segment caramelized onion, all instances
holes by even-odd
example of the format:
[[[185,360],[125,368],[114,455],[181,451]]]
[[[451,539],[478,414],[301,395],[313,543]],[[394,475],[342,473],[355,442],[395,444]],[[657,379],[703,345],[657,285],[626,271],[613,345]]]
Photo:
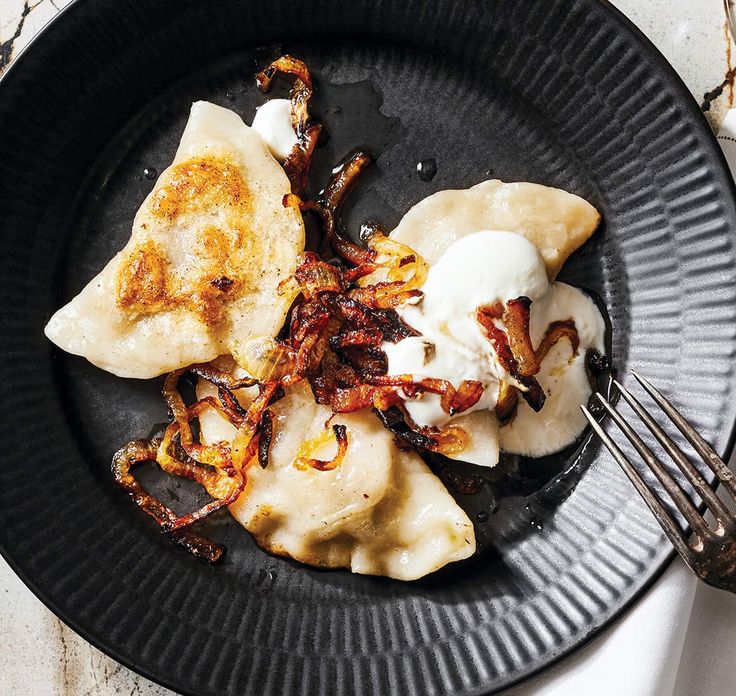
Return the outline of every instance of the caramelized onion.
[[[258,460],[261,467],[265,469],[268,464],[268,459],[270,446],[273,435],[273,413],[269,410],[264,410],[261,416],[260,425],[260,430],[258,444]]]
[[[405,324],[397,312],[392,309],[381,309],[368,307],[355,299],[343,295],[335,298],[335,304],[341,315],[347,323],[358,328],[380,330],[383,334],[384,340],[394,343],[411,336],[418,336],[419,332]]]
[[[295,343],[298,347],[295,365],[295,371],[297,375],[310,377],[318,374],[321,363],[330,350],[329,345],[329,337],[339,330],[340,322],[330,310],[330,306],[316,305],[301,305],[299,315],[302,325],[298,327],[295,336]]]
[[[365,277],[374,273],[376,269],[376,265],[371,262],[363,262],[351,269],[345,269],[342,274],[343,280],[346,285],[349,284],[354,283]]]
[[[338,388],[331,394],[328,402],[334,413],[345,413],[352,412],[366,408],[375,408],[379,410],[385,410],[400,400],[395,391],[390,388],[371,386],[367,384],[361,384],[356,386],[344,388]]]
[[[238,379],[234,377],[231,373],[223,370],[209,363],[190,365],[186,370],[219,387],[222,387],[232,391],[252,386],[254,386],[258,381],[249,377]]]
[[[438,468],[436,472],[444,485],[451,491],[464,495],[472,495],[476,494],[483,484],[483,478],[469,474],[464,473],[455,469],[450,466],[445,465]]]
[[[189,421],[198,417],[205,408],[218,408],[218,404],[214,399],[199,401],[181,411],[183,401],[174,384],[170,382],[171,374],[165,383],[165,395],[175,419],[167,428],[157,450],[156,460],[165,472],[191,479],[202,485],[215,500],[207,509],[192,516],[189,523],[233,501],[242,490],[244,483],[242,477],[233,467],[228,447],[220,443],[207,446],[194,441]],[[184,456],[177,456],[174,439],[178,437],[178,447],[183,451]],[[179,521],[176,526],[184,526],[184,522]],[[171,373],[178,379],[177,373]]]
[[[203,486],[208,493],[215,499],[193,513],[177,519],[172,527],[165,529],[169,530],[187,526],[235,500],[244,487],[244,480],[241,474],[231,466],[206,466],[189,457],[179,457],[174,453],[175,447],[174,439],[179,434],[179,426],[175,423],[171,423],[168,427],[156,453],[156,461],[166,473],[193,480]]]
[[[548,328],[538,348],[534,350],[529,333],[530,299],[524,296],[509,301],[500,315],[498,304],[488,307],[480,307],[477,311],[476,317],[491,342],[499,362],[526,390],[521,394],[534,411],[540,411],[545,401],[544,392],[534,376],[539,372],[542,361],[552,347],[562,338],[567,338],[570,342],[573,354],[577,353],[580,340],[573,320],[553,322]],[[502,421],[510,419],[515,411],[516,397],[507,391],[499,395],[499,405],[496,411]],[[506,328],[506,333],[495,323],[501,317]]]
[[[527,297],[523,296],[508,301],[502,317],[505,327],[511,352],[516,362],[518,375],[525,377],[530,377],[539,373],[540,363],[534,350],[529,333],[529,325],[531,300]]]
[[[515,417],[518,401],[518,392],[515,387],[502,379],[499,386],[499,393],[495,408],[495,413],[497,417],[502,425],[509,423]]]
[[[233,464],[238,470],[246,472],[257,452],[258,444],[258,439],[256,426],[249,422],[245,422],[238,430],[233,440],[231,447],[231,455]]]
[[[461,426],[451,425],[441,430],[429,427],[418,428],[413,422],[402,404],[383,410],[374,409],[376,413],[384,426],[395,435],[399,442],[406,446],[419,452],[429,451],[447,456],[458,454],[466,448],[469,438],[468,434]]]
[[[483,306],[478,308],[476,315],[477,320],[483,328],[491,343],[499,363],[505,370],[513,375],[513,371],[516,370],[515,359],[506,336],[502,329],[496,325],[495,320],[499,318],[497,311],[497,306],[488,307]]]
[[[366,306],[372,309],[393,309],[404,303],[421,297],[422,293],[418,290],[400,291],[400,284],[398,283],[392,288],[393,292],[387,291],[386,284],[382,284],[359,288],[355,288],[347,292],[349,298],[357,300]]]
[[[360,174],[372,163],[372,158],[367,152],[357,151],[351,155],[333,170],[333,174],[324,190],[320,194],[318,201],[325,226],[325,231],[329,242],[335,252],[347,261],[358,266],[363,266],[365,271],[371,267],[375,253],[368,249],[364,249],[345,238],[338,229],[338,221],[341,209],[349,192]]]
[[[220,386],[218,389],[218,394],[224,417],[237,427],[240,427],[247,417],[247,413],[233,393],[227,388]]]
[[[379,347],[383,339],[383,333],[379,330],[359,329],[345,332],[330,338],[330,346],[336,350],[352,346],[368,346]]]
[[[179,370],[168,374],[164,382],[163,393],[167,404],[174,420],[167,430],[167,434],[176,425],[176,432],[172,431],[172,436],[178,434],[180,445],[187,455],[198,462],[222,469],[226,469],[230,466],[229,455],[224,449],[216,445],[209,446],[196,442],[193,436],[189,421],[198,415],[195,404],[193,413],[188,409],[177,388],[178,382],[185,370]],[[169,445],[166,435],[159,451],[159,462],[165,469],[165,465],[160,459],[168,456]]]
[[[411,374],[389,376],[385,375],[371,375],[365,377],[366,383],[376,386],[387,386],[400,387],[408,394],[413,396],[418,393],[427,392],[441,395],[441,404],[443,411],[449,415],[453,416],[463,412],[475,405],[483,394],[483,387],[480,382],[473,380],[464,380],[457,389],[447,380],[432,378],[417,379]]]
[[[294,277],[298,284],[301,292],[307,300],[319,292],[333,292],[338,293],[344,291],[344,286],[340,269],[323,261],[314,253],[308,252],[304,255],[304,259],[295,272]]]
[[[269,91],[273,81],[278,73],[294,76],[294,82],[291,93],[292,109],[292,125],[297,134],[300,135],[305,132],[309,118],[308,105],[313,93],[313,87],[310,73],[305,63],[298,59],[288,55],[283,55],[277,59],[256,75],[256,82],[259,90],[265,93]]]
[[[576,328],[575,322],[570,319],[565,321],[560,321],[550,324],[536,352],[537,356],[537,360],[541,363],[548,352],[557,342],[563,338],[567,338],[570,343],[573,355],[577,354],[579,346],[579,337]]]
[[[481,382],[473,380],[464,380],[455,391],[454,394],[449,390],[442,395],[441,404],[443,410],[451,416],[453,416],[466,411],[477,403],[483,394],[483,387]]]
[[[304,201],[293,193],[285,195],[282,204],[286,207],[296,208],[301,212],[310,211],[316,213],[320,218],[327,238],[334,252],[342,259],[357,266],[362,266],[361,274],[371,273],[375,268],[372,264],[374,254],[370,250],[363,248],[341,235],[337,229],[336,211],[319,201]]]
[[[334,169],[325,189],[320,194],[317,204],[325,226],[325,232],[334,252],[347,261],[361,268],[360,275],[372,273],[375,268],[373,264],[375,253],[369,249],[363,249],[340,233],[338,226],[338,221],[341,209],[347,196],[361,172],[369,166],[373,160],[368,153],[359,151],[352,154],[340,165]]]
[[[426,448],[430,451],[447,456],[457,455],[464,450],[467,446],[469,439],[468,434],[461,426],[451,425],[439,430],[421,429],[427,436],[429,441]]]
[[[260,434],[259,429],[262,423],[262,415],[266,408],[271,404],[273,399],[280,387],[279,381],[272,381],[259,384],[259,394],[248,407],[245,420],[239,428],[233,440],[231,447],[231,457],[233,466],[237,471],[245,472],[258,453],[259,439]]]
[[[115,479],[131,496],[136,503],[179,543],[196,555],[214,562],[222,556],[224,548],[184,529],[235,501],[245,487],[245,474],[233,465],[229,447],[223,443],[205,445],[195,439],[189,422],[200,416],[205,409],[214,409],[234,425],[242,427],[249,414],[243,410],[228,387],[240,388],[251,385],[253,380],[236,380],[211,365],[194,365],[189,370],[218,386],[220,400],[208,396],[187,407],[177,388],[184,369],[169,373],[164,383],[164,395],[173,418],[166,430],[163,438],[148,442],[136,441],[121,449],[113,458],[112,468]],[[177,515],[159,500],[144,491],[130,473],[131,464],[154,459],[166,473],[190,479],[202,485],[213,499],[195,511],[183,516]]]
[[[560,339],[567,338],[570,342],[573,355],[577,353],[579,343],[579,339],[574,321],[570,320],[553,322],[549,325],[543,338],[538,348],[534,350],[529,333],[529,319],[531,302],[526,296],[509,301],[503,315],[511,350],[519,367],[519,373],[526,377],[536,375],[541,368],[541,363],[548,352]]]
[[[374,409],[385,428],[392,432],[401,441],[411,448],[421,452],[431,449],[432,444],[431,436],[426,432],[431,429],[424,429],[425,431],[409,424],[411,420],[406,412],[405,408],[400,405],[395,405],[385,409]]]
[[[385,272],[385,279],[389,282],[385,287],[399,289],[403,292],[418,290],[425,282],[428,271],[428,265],[421,256],[409,247],[394,240],[384,234],[377,226],[373,225],[369,228],[366,238],[367,247],[375,253],[375,265]],[[358,282],[359,286],[364,287],[372,282],[370,278],[362,278]]]
[[[497,310],[495,306],[491,308],[481,307],[477,310],[476,317],[478,321],[484,329],[492,345],[497,358],[502,367],[509,372],[512,377],[527,389],[521,392],[522,396],[532,409],[537,412],[543,407],[545,400],[545,394],[535,377],[522,375],[519,369],[517,361],[511,349],[506,333],[496,325]]]
[[[331,431],[326,429],[318,436],[301,444],[298,450],[294,465],[298,469],[304,470],[312,468],[322,471],[334,470],[341,464],[348,449],[348,439],[346,426],[337,424],[332,427]],[[331,460],[323,460],[312,458],[312,454],[329,441],[332,433],[337,444],[337,452]]]
[[[369,407],[385,410],[402,402],[393,385],[376,383],[386,372],[386,357],[379,347],[383,341],[395,342],[417,333],[401,321],[394,308],[408,299],[420,297],[428,266],[414,251],[386,237],[374,224],[363,248],[342,236],[338,226],[339,211],[358,176],[372,161],[365,152],[354,152],[335,172],[317,201],[303,201],[311,159],[321,126],[310,122],[308,107],[314,89],[306,64],[290,56],[281,56],[257,76],[258,87],[266,92],[279,72],[292,77],[291,115],[298,142],[283,164],[293,190],[283,198],[283,204],[301,212],[312,211],[318,214],[330,245],[338,256],[334,265],[311,253],[305,253],[293,275],[279,285],[279,293],[293,302],[290,317],[281,337],[255,339],[235,348],[233,357],[253,378],[238,380],[211,365],[195,365],[172,373],[165,378],[164,393],[172,418],[162,441],[146,450],[148,459],[155,458],[166,473],[187,477],[203,485],[214,500],[185,517],[169,516],[164,505],[151,497],[144,499],[151,509],[159,510],[161,523],[170,534],[183,534],[183,528],[235,500],[245,487],[247,468],[257,460],[265,468],[274,427],[268,405],[283,391],[281,387],[306,378],[318,403],[329,405],[335,414]],[[441,380],[400,383],[408,390],[440,393],[443,406],[450,414],[462,412],[476,403],[482,392],[479,383],[465,382],[457,389]],[[190,423],[212,408],[238,429],[232,443],[202,443]],[[217,386],[218,393],[187,405],[178,390],[179,380],[186,370]],[[320,461],[307,453],[299,459],[310,467],[325,470],[338,466],[349,446],[345,426],[336,426],[332,429],[339,449],[331,461]],[[462,446],[462,432],[450,429],[427,442],[428,448],[446,452]],[[259,394],[246,410],[237,399],[233,391],[259,384]]]
[[[366,169],[372,162],[372,158],[367,152],[357,151],[352,154],[341,164],[333,170],[333,174],[324,190],[320,194],[319,201],[328,209],[337,215],[349,191],[362,171]]]
[[[315,148],[322,128],[320,124],[313,124],[308,127],[283,163],[284,170],[292,186],[292,190],[300,194],[306,191],[308,184],[308,176],[313,154]]]
[[[180,544],[193,554],[212,563],[219,562],[225,551],[225,547],[209,540],[188,529],[173,529],[179,516],[160,501],[146,492],[130,472],[133,464],[155,460],[158,448],[158,441],[136,440],[120,449],[113,457],[112,470],[116,483],[129,494],[133,501],[165,530],[173,540]]]
[[[284,345],[269,337],[261,337],[247,341],[237,352],[238,363],[248,372],[261,382],[282,379],[293,372],[294,356]]]
[[[387,368],[387,359],[385,354],[382,350],[378,349],[359,347],[349,347],[341,350],[341,356],[347,363],[351,367],[361,375],[377,375],[386,374]]]
[[[387,375],[387,359],[380,347],[383,341],[394,343],[418,333],[403,322],[394,308],[408,301],[421,299],[429,265],[412,249],[386,236],[374,222],[364,226],[365,248],[341,235],[339,213],[358,176],[373,161],[366,152],[355,152],[338,167],[316,201],[304,200],[310,164],[322,126],[309,120],[309,104],[314,89],[306,64],[285,54],[256,76],[259,88],[266,92],[279,72],[292,77],[291,118],[298,142],[283,164],[293,190],[283,198],[283,205],[305,213],[310,210],[319,216],[327,241],[337,256],[328,263],[315,253],[305,252],[293,275],[280,284],[279,293],[293,303],[287,324],[277,339],[268,337],[249,341],[235,350],[237,361],[253,378],[238,380],[210,364],[196,365],[167,375],[163,391],[173,419],[161,440],[131,443],[116,454],[112,464],[116,480],[161,527],[196,555],[216,561],[225,549],[190,532],[186,527],[236,500],[245,487],[248,468],[256,462],[266,468],[273,434],[273,413],[268,408],[288,384],[307,379],[317,403],[328,405],[334,414],[374,408],[385,425],[416,450],[455,455],[467,447],[468,435],[461,427],[421,428],[410,419],[398,390],[411,397],[427,392],[439,395],[443,411],[451,416],[470,410],[484,394],[481,382],[466,379],[457,387],[443,379],[417,379],[411,375]],[[514,417],[519,391],[535,411],[542,407],[545,396],[534,376],[547,352],[562,338],[568,339],[575,354],[579,343],[574,322],[556,322],[549,327],[538,349],[534,351],[529,334],[530,299],[523,297],[479,309],[477,315],[500,362],[516,382],[500,384],[496,413],[503,424]],[[181,517],[144,491],[129,472],[135,462],[155,459],[166,473],[197,481],[213,499],[194,512]],[[333,470],[341,464],[350,444],[345,425],[335,425],[300,446],[293,465],[301,469]],[[238,429],[232,443],[201,443],[190,423],[212,408]],[[218,387],[218,397],[210,396],[187,405],[178,390],[178,381],[186,370]],[[237,399],[234,391],[258,384],[259,393],[246,410]],[[338,449],[331,460],[316,459],[313,455],[334,436]]]
[[[267,92],[277,74],[291,75],[294,79],[290,95],[292,125],[297,135],[297,142],[285,161],[283,166],[292,186],[292,190],[297,193],[305,192],[308,182],[308,174],[314,149],[321,131],[321,125],[316,123],[310,125],[308,108],[313,92],[312,80],[305,62],[284,54],[255,76],[257,85],[262,92]]]

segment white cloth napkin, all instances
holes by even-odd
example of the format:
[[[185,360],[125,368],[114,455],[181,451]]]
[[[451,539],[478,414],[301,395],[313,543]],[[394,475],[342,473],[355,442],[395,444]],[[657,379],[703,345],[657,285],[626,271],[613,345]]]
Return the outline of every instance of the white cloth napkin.
[[[648,593],[616,624],[593,642],[539,677],[506,692],[504,696],[736,696],[736,595],[712,588],[700,582],[678,557]],[[736,179],[736,109],[728,112],[718,136],[732,174]]]

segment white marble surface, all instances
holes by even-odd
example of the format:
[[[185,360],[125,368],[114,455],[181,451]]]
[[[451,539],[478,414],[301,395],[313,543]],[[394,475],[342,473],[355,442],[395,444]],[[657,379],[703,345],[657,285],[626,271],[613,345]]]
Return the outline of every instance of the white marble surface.
[[[58,620],[30,593],[4,562],[0,559],[0,662],[0,693],[4,696],[109,696],[118,695],[163,696],[172,693],[131,672],[92,647]],[[681,75],[699,103],[703,101],[704,94],[724,84],[723,92],[712,103],[707,115],[714,127],[719,124],[726,110],[734,104],[733,79],[728,40],[725,31],[721,0],[614,0],[614,4],[647,34]],[[0,0],[0,72],[30,40],[36,32],[71,0]]]

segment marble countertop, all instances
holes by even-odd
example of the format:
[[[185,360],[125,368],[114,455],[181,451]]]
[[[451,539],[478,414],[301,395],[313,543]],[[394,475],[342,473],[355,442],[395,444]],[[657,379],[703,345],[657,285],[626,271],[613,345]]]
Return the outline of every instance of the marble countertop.
[[[0,659],[0,694],[10,696],[111,696],[119,694],[147,696],[162,696],[173,693],[131,672],[94,648],[68,628],[40,603],[13,573],[4,561],[0,559]],[[725,25],[721,0],[613,0],[613,4],[625,13],[655,44],[679,73],[704,111],[712,126],[717,128],[726,112],[734,104],[734,79],[736,72],[732,66],[730,45]],[[0,74],[41,28],[72,0],[0,0]]]

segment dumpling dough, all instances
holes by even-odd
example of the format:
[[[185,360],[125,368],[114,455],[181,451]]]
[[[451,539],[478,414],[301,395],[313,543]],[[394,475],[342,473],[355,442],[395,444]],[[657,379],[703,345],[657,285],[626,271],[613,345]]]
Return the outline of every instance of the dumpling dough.
[[[343,462],[333,471],[301,470],[293,465],[300,443],[320,435],[332,411],[315,403],[307,384],[300,383],[290,389],[285,397],[272,406],[274,432],[267,469],[254,465],[249,468],[246,489],[229,510],[265,550],[316,566],[328,568],[349,568],[356,573],[388,576],[400,580],[415,580],[451,562],[471,556],[475,550],[474,529],[467,516],[415,452],[402,452],[395,447],[391,435],[368,410],[334,417],[329,424],[343,423],[347,428],[349,447]],[[201,435],[204,442],[233,438],[235,430],[214,412],[201,422]],[[314,454],[326,460],[334,455],[336,445],[331,441]],[[199,382],[198,397],[216,392],[210,384]]]
[[[462,451],[456,454],[449,454],[448,458],[485,467],[493,467],[498,463],[500,454],[499,422],[494,412],[487,410],[480,410],[466,414],[462,414],[452,420],[451,424],[463,428],[468,436],[468,443]]]
[[[504,183],[498,180],[488,180],[468,189],[440,191],[424,199],[411,208],[389,236],[414,249],[432,266],[456,240],[481,230],[504,230],[521,234],[539,249],[550,279],[555,277],[569,256],[591,236],[600,222],[600,213],[582,198],[564,191],[531,183]],[[581,350],[575,370],[566,370],[567,359],[562,360],[566,344],[554,348],[546,358],[539,378],[549,395],[544,408],[537,415],[522,400],[513,427],[499,428],[495,414],[489,411],[478,411],[453,419],[452,423],[465,429],[470,438],[467,448],[450,458],[483,466],[496,466],[500,449],[539,456],[558,450],[568,442],[572,430],[582,431],[579,403],[587,402],[586,387],[590,391],[584,369],[584,350]],[[565,306],[553,317],[545,317],[542,335],[551,321],[572,318],[579,322],[582,318],[565,312]],[[602,351],[602,331],[597,323],[596,340],[582,346],[593,346]],[[532,315],[539,318],[543,299],[532,304]],[[581,306],[580,300],[566,309]]]
[[[240,346],[253,337],[276,334],[280,329],[292,298],[279,296],[277,286],[294,271],[305,244],[301,215],[281,202],[291,187],[283,170],[269,152],[261,137],[230,110],[205,102],[195,102],[172,165],[164,171],[136,215],[130,241],[78,295],[52,317],[45,329],[46,335],[63,350],[83,356],[96,365],[122,377],[148,378],[229,352],[237,357]]]
[[[562,190],[531,183],[504,183],[498,180],[488,180],[468,189],[440,191],[424,199],[411,208],[390,236],[417,251],[430,264],[434,264],[453,242],[461,237],[480,230],[506,230],[523,235],[539,249],[544,260],[550,279],[554,279],[569,256],[591,236],[600,222],[600,214],[592,205],[580,197]]]
[[[543,360],[537,378],[547,397],[541,412],[534,412],[523,399],[519,400],[516,416],[511,423],[500,428],[500,441],[502,450],[531,457],[542,457],[559,451],[570,444],[582,434],[588,423],[579,405],[587,403],[592,391],[585,364],[588,348],[605,355],[605,323],[595,303],[580,290],[561,282],[555,282],[544,296],[530,306],[530,337],[534,348],[538,347],[549,324],[574,317],[580,345],[576,356],[572,357],[568,341],[561,341],[552,348]]]

